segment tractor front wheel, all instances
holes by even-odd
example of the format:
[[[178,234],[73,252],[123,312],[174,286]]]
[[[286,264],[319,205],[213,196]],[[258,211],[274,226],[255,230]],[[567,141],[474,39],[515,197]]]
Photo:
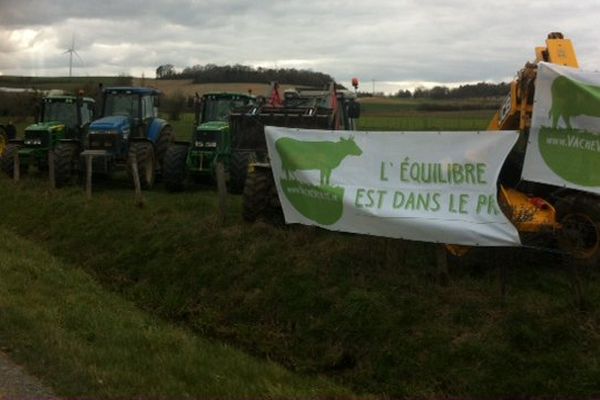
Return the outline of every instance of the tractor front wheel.
[[[57,187],[61,187],[72,184],[76,184],[80,176],[80,164],[79,159],[80,147],[78,143],[70,143],[59,143],[54,150],[55,154],[54,158],[55,172],[55,178]]]
[[[188,146],[181,144],[171,144],[167,149],[164,160],[163,179],[167,190],[171,192],[175,192],[184,190],[187,177],[187,164]]]
[[[0,163],[2,169],[11,179],[14,175],[14,160],[16,155],[21,147],[22,145],[9,143],[6,147],[5,151]],[[24,164],[21,162],[22,166]]]
[[[144,189],[151,189],[154,184],[156,169],[156,162],[154,148],[151,142],[132,142],[129,146],[128,166],[127,170],[130,179],[133,183],[133,155],[135,155],[137,162],[137,166],[141,187]]]
[[[170,145],[174,139],[174,133],[172,127],[169,125],[167,125],[162,128],[159,137],[156,143],[156,159],[158,163],[161,173],[163,173],[165,166],[164,167],[165,158],[168,148],[169,150]]]
[[[243,206],[242,215],[245,221],[252,222],[261,219],[274,225],[281,225],[283,222],[283,216],[272,171],[266,168],[254,168],[254,170],[248,173],[243,192]]]
[[[560,200],[557,205],[558,218],[562,227],[559,237],[559,246],[565,251],[569,253],[584,265],[592,266],[597,265],[600,258],[600,199],[590,195],[580,195],[568,196]]]
[[[228,187],[230,192],[234,194],[239,194],[243,193],[245,183],[248,171],[248,166],[250,158],[250,153],[246,152],[234,151],[231,156],[231,160],[229,168],[229,175],[230,173],[229,183]]]

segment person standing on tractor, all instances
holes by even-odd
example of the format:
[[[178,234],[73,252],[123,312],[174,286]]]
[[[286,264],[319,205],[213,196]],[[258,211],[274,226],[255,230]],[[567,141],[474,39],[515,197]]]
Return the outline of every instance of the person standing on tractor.
[[[273,89],[270,97],[269,104],[272,107],[283,107],[284,103],[279,93],[279,85],[276,81],[273,85]]]

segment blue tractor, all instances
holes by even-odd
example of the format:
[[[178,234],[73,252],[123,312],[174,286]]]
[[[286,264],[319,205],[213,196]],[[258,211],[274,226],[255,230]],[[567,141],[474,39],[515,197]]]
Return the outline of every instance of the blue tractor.
[[[145,188],[151,188],[154,184],[156,173],[162,171],[163,160],[169,144],[174,138],[173,128],[165,120],[158,118],[158,111],[160,91],[152,88],[136,87],[113,87],[104,89],[103,93],[102,110],[101,118],[91,123],[82,156],[93,155],[93,172],[109,174],[118,167],[126,167],[130,177],[132,176],[132,153],[136,156],[141,185]]]

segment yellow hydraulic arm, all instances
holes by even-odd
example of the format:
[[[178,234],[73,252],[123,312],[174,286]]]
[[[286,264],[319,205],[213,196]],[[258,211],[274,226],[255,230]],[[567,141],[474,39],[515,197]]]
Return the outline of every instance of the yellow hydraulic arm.
[[[534,63],[527,63],[518,73],[517,77],[511,84],[510,92],[504,101],[500,109],[494,116],[488,127],[488,130],[520,130],[522,133],[529,130],[533,105],[534,84],[537,71],[537,63],[543,61],[564,66],[579,67],[574,48],[570,39],[565,39],[562,33],[554,32],[548,35],[545,47],[535,47],[536,58]]]

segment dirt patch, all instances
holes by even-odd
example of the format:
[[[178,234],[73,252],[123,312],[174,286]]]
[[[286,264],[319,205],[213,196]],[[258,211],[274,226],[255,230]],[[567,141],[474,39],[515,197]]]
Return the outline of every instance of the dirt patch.
[[[37,398],[42,399],[59,399],[50,389],[46,387],[36,378],[31,376],[21,367],[16,364],[4,353],[0,351],[0,400],[19,399],[27,398],[30,399]]]

